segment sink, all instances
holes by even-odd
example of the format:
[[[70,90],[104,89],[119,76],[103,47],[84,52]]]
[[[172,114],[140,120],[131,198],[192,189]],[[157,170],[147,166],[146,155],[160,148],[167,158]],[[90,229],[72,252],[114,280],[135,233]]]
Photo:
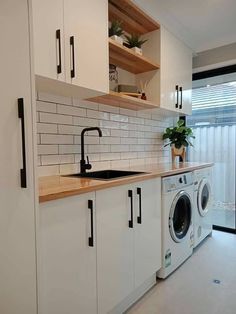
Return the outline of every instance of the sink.
[[[145,174],[145,172],[132,171],[114,170],[103,170],[99,171],[95,171],[86,173],[82,173],[67,175],[67,177],[73,177],[90,178],[98,180],[112,180],[117,179],[122,177],[133,176],[141,174]]]

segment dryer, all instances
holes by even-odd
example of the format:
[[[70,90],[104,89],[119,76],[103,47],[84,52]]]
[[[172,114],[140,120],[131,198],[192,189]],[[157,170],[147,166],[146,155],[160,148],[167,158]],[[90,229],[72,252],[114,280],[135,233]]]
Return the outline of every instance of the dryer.
[[[165,278],[183,263],[186,259],[190,257],[193,251],[193,226],[192,222],[193,208],[193,175],[192,171],[187,173],[179,174],[178,175],[166,177],[162,179],[162,266],[156,275],[160,278]]]
[[[212,233],[212,215],[211,211],[212,199],[212,168],[206,168],[200,169],[194,171],[194,212],[193,216],[194,236],[194,248],[198,246],[208,235]]]

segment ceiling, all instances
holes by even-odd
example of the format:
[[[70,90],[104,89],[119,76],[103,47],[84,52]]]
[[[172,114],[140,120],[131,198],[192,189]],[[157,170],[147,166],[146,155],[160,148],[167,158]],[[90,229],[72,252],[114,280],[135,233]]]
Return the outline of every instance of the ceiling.
[[[204,51],[210,49],[236,42],[236,0],[135,0],[146,12],[155,18],[178,37],[181,39],[196,52]]]

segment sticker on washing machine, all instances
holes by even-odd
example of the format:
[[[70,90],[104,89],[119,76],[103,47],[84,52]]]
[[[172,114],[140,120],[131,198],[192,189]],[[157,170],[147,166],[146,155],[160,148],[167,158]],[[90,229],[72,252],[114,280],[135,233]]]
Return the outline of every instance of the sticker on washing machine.
[[[191,231],[190,236],[190,247],[192,248],[194,245],[194,233],[195,232]]]
[[[169,248],[166,252],[165,257],[165,268],[169,267],[171,264],[171,252]]]

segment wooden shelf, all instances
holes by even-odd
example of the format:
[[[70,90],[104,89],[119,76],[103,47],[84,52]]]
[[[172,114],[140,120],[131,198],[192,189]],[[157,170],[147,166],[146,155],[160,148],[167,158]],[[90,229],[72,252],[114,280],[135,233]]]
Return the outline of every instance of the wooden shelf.
[[[142,73],[150,71],[159,69],[159,64],[156,63],[141,55],[139,55],[132,50],[126,47],[121,45],[115,41],[113,39],[109,38],[109,62],[125,70],[135,74]]]
[[[142,35],[143,34],[159,29],[160,25],[156,21],[150,17],[136,5],[132,1],[128,0],[109,0],[109,21],[117,20],[122,21],[122,26],[125,31],[131,34],[133,33]]]
[[[134,110],[139,110],[150,109],[159,108],[157,105],[149,101],[140,99],[141,98],[137,98],[119,93],[111,91],[110,92],[109,94],[91,98],[87,99],[89,101],[108,105],[118,107]]]

